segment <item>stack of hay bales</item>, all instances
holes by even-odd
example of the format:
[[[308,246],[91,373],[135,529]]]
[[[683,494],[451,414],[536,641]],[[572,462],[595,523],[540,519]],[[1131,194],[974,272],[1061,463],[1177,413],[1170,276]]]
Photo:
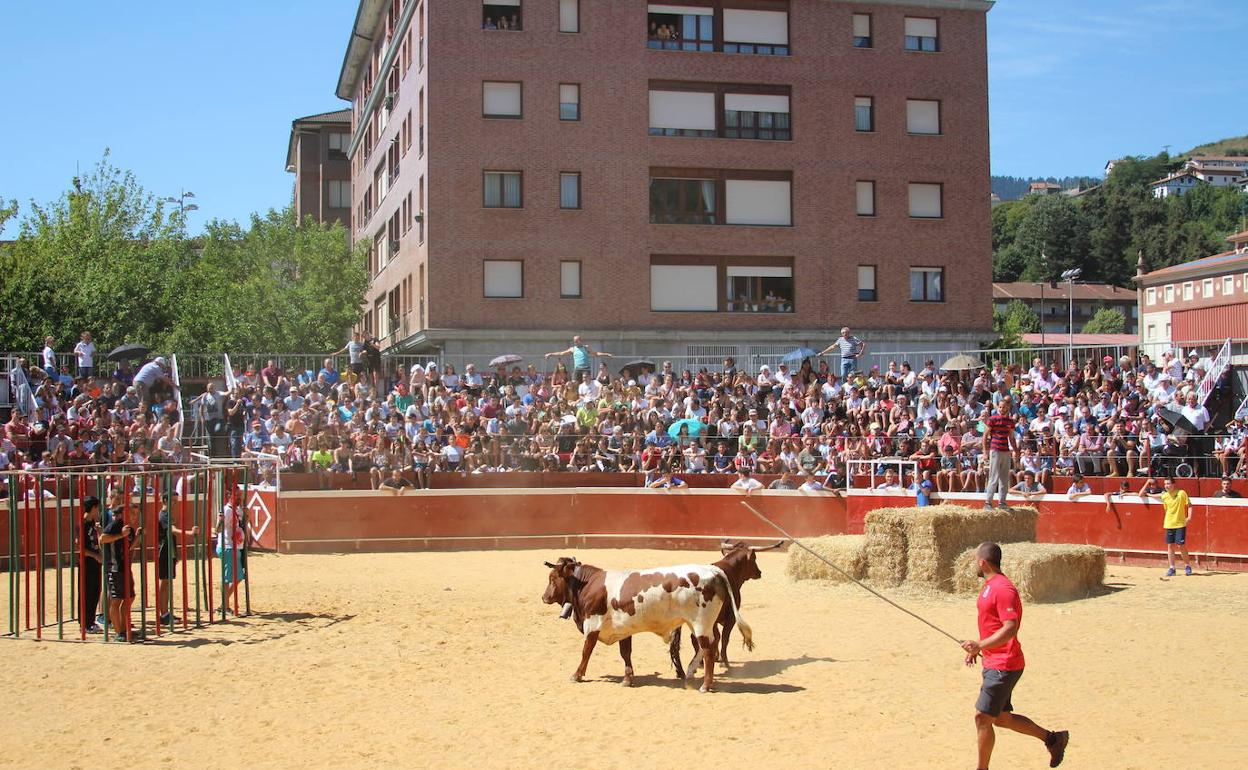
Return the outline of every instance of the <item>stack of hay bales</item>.
[[[840,535],[815,538],[802,541],[805,545],[834,564],[854,579],[862,579],[866,572],[865,536],[855,535]],[[836,582],[850,582],[848,578],[798,546],[790,546],[785,572],[793,580],[821,579]]]
[[[1010,577],[1024,601],[1045,602],[1058,602],[1085,598],[1103,584],[1106,568],[1104,549],[1095,546],[1017,542],[1002,544],[1002,571]],[[982,580],[976,575],[978,559],[973,545],[958,556],[954,564],[953,590],[958,593],[973,594],[979,590]]]
[[[877,509],[866,513],[864,537],[842,536],[816,538],[806,544],[857,579],[864,579],[882,587],[912,586],[926,590],[969,592],[977,586],[973,548],[988,540],[1003,544],[1005,558],[1004,571],[1014,580],[1024,598],[1033,601],[1058,601],[1086,596],[1104,582],[1105,560],[1103,550],[1091,546],[1035,545],[1038,514],[1034,508],[1015,508],[990,510],[948,504],[936,506]],[[824,579],[845,582],[846,578],[800,548],[790,548],[787,572],[792,579]]]

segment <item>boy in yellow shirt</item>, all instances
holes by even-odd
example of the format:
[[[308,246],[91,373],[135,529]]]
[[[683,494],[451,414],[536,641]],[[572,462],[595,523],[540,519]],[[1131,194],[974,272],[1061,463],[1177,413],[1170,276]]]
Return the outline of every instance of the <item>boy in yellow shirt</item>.
[[[1177,545],[1185,562],[1185,575],[1191,576],[1192,572],[1191,560],[1186,545],[1186,529],[1192,515],[1191,504],[1188,494],[1183,490],[1176,488],[1172,477],[1167,477],[1164,483],[1164,492],[1161,498],[1165,511],[1165,516],[1163,524],[1167,549],[1168,569],[1165,576],[1174,576],[1176,572],[1174,564],[1175,546]]]

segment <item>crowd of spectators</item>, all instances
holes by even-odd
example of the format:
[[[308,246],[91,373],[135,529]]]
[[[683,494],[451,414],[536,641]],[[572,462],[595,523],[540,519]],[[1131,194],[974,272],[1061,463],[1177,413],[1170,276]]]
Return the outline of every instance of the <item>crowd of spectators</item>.
[[[1244,422],[1233,420],[1213,442],[1203,435],[1216,428],[1194,392],[1206,363],[1197,357],[1086,360],[1060,369],[1038,357],[1027,367],[996,362],[977,371],[941,372],[930,359],[917,369],[904,360],[840,376],[823,359],[744,372],[728,357],[717,370],[679,371],[666,361],[654,371],[611,368],[578,340],[551,363],[516,363],[480,370],[475,365],[417,364],[402,372],[381,372],[357,339],[349,369],[340,372],[329,357],[318,371],[285,372],[274,360],[239,371],[233,389],[212,388],[201,401],[217,455],[277,454],[287,469],[318,474],[327,487],[334,472],[369,478],[375,488],[397,471],[420,487],[429,486],[433,470],[469,473],[539,471],[644,473],[649,486],[666,472],[782,474],[843,486],[847,472],[869,473],[873,461],[894,457],[914,462],[941,491],[980,491],[985,483],[984,417],[1008,395],[1018,440],[1014,482],[1052,489],[1055,477],[1082,475],[1130,476],[1172,472],[1183,461],[1194,471],[1244,475]],[[1190,438],[1173,429],[1172,420],[1181,415],[1196,431]]]

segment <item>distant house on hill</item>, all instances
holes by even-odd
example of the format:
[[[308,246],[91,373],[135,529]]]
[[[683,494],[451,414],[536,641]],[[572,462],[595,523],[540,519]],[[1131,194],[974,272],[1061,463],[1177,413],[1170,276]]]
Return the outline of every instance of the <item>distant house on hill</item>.
[[[1062,189],[1061,185],[1049,182],[1032,182],[1029,187],[1029,194],[1046,195],[1060,193]]]
[[[1200,183],[1204,183],[1219,187],[1235,186],[1243,183],[1245,174],[1248,173],[1248,159],[1220,158],[1195,158],[1188,161],[1181,170],[1153,182],[1150,186],[1155,198],[1165,198],[1175,195],[1183,195]]]
[[[1126,158],[1119,158],[1108,161],[1105,166],[1104,173],[1105,177],[1108,178],[1117,164],[1118,164],[1128,159]]]

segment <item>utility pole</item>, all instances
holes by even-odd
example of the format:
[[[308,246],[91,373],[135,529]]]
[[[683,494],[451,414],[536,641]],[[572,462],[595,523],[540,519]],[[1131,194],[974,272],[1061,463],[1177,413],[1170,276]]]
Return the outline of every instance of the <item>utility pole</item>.
[[[1067,365],[1069,366],[1073,353],[1073,337],[1074,333],[1073,314],[1073,289],[1074,281],[1080,277],[1081,273],[1081,268],[1072,268],[1061,273],[1061,279],[1067,282],[1068,286],[1069,317],[1068,348]]]

